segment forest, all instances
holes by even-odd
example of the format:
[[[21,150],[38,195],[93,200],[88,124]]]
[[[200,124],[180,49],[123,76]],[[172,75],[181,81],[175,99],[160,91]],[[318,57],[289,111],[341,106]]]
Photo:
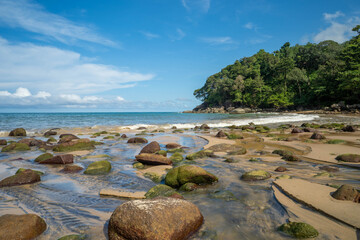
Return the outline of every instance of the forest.
[[[251,57],[245,57],[224,68],[219,72],[207,78],[205,85],[201,88],[194,91],[195,97],[203,101],[203,105],[210,107],[239,107],[262,108],[291,109],[300,107],[309,108],[319,108],[343,101],[347,104],[356,104],[360,102],[360,24],[352,29],[356,35],[342,44],[329,40],[318,43],[310,43],[292,46],[287,42],[278,50],[271,53],[261,50]]]

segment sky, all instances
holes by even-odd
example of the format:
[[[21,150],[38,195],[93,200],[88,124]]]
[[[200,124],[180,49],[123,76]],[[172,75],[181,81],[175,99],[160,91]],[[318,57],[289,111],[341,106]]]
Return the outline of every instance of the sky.
[[[174,112],[192,109],[201,102],[193,96],[194,90],[202,87],[209,76],[218,72],[223,68],[241,58],[253,55],[261,49],[270,52],[277,50],[287,41],[292,45],[310,42],[316,43],[326,40],[333,40],[341,43],[353,37],[351,29],[360,23],[360,2],[353,0],[334,1],[312,0],[283,1],[277,0],[254,0],[250,1],[230,0],[113,0],[102,1],[80,0],[0,0],[0,112],[96,112],[100,111],[119,112]]]

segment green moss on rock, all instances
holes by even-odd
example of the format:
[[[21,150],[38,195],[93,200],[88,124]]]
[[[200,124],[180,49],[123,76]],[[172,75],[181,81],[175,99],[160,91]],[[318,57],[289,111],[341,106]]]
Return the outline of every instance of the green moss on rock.
[[[318,236],[319,233],[318,232],[315,228],[310,225],[306,223],[298,222],[291,222],[284,224],[279,227],[278,230],[288,234],[298,239],[314,238]]]
[[[349,162],[360,162],[360,155],[358,154],[341,154],[343,155],[338,155],[336,158],[336,160],[340,161]]]
[[[53,148],[53,151],[58,152],[69,152],[74,151],[87,150],[91,150],[95,149],[94,143],[92,142],[78,142],[71,145],[67,145],[65,142],[65,144],[61,144]]]
[[[21,173],[27,170],[30,170],[40,175],[40,176],[44,174],[43,172],[35,170],[22,168],[19,168],[15,174]]]
[[[195,190],[197,187],[198,189],[198,185],[194,183],[186,183],[182,185],[179,189],[181,191],[187,191],[187,192]]]
[[[145,167],[145,165],[139,162],[137,162],[133,164],[133,167],[137,169],[144,169]]]
[[[84,174],[91,175],[101,175],[109,173],[111,169],[111,164],[109,161],[103,160],[104,161],[99,161],[91,163],[84,172]]]
[[[151,179],[152,181],[156,183],[160,183],[162,180],[163,179],[162,176],[152,172],[148,172],[144,174],[144,177]]]
[[[30,148],[27,144],[23,143],[18,143],[14,142],[16,143],[12,143],[7,146],[3,147],[1,152],[20,151],[25,151],[30,150]]]
[[[182,154],[177,152],[178,153],[174,153],[170,158],[170,159],[173,163],[177,163],[182,161],[183,159],[183,158]]]
[[[193,160],[201,158],[209,157],[213,157],[214,156],[213,151],[209,150],[200,150],[202,151],[198,151],[198,152],[187,155],[186,158],[188,160]]]
[[[165,157],[167,156],[167,151],[163,150],[159,150],[161,151],[157,151],[155,154],[161,155]]]
[[[49,153],[46,153],[42,154],[35,159],[35,162],[41,162],[41,161],[49,159],[53,157],[53,154]]]
[[[271,177],[271,174],[265,171],[261,170],[255,170],[253,171],[247,172],[242,175],[241,178],[243,180],[248,181],[252,181],[263,180],[267,179]]]
[[[161,196],[165,197],[169,197],[177,193],[176,190],[168,186],[163,184],[159,184],[151,188],[145,195],[145,197],[149,199]]]

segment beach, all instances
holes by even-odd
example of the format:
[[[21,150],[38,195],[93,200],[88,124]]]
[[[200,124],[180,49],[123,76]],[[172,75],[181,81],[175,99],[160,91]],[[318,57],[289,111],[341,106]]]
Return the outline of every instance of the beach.
[[[196,205],[205,219],[203,224],[189,239],[290,239],[277,228],[288,221],[308,223],[320,232],[317,239],[357,239],[360,220],[360,203],[333,199],[330,195],[345,183],[360,190],[360,162],[338,161],[336,157],[343,154],[360,154],[360,131],[349,132],[342,129],[349,125],[356,127],[360,124],[358,115],[272,114],[227,115],[205,114],[147,114],[121,115],[119,119],[114,115],[98,114],[89,121],[89,114],[67,115],[41,115],[4,116],[7,121],[1,121],[1,137],[8,145],[31,138],[45,142],[53,136],[53,141],[44,145],[30,146],[31,150],[0,152],[0,181],[15,174],[21,168],[42,171],[41,180],[35,183],[16,186],[7,186],[0,188],[0,214],[36,214],[46,221],[47,228],[37,239],[57,239],[68,234],[85,234],[87,239],[107,239],[109,219],[118,206],[132,199],[142,199],[149,190],[159,184],[165,184],[165,176],[172,169],[186,165],[197,166],[216,176],[218,180],[210,184],[200,184],[192,191],[176,190],[186,200]],[[145,164],[140,168],[135,167],[140,151],[153,141],[158,142],[161,152],[170,160],[175,153],[166,145],[176,143],[183,160],[173,160],[171,164],[157,166]],[[57,155],[73,154],[73,164],[41,164],[34,159],[45,153]],[[61,134],[71,134],[77,137],[67,142],[94,143],[91,148],[57,151],[56,147],[64,137],[60,138]],[[95,175],[85,173],[90,164],[104,160],[111,164],[111,170],[103,174]],[[254,170],[267,172],[270,176],[258,181],[244,181],[243,175]],[[18,127],[25,127],[28,136],[8,136],[10,131]],[[77,166],[83,168],[76,172],[64,172],[64,166]],[[292,159],[277,154],[276,149],[291,152]],[[147,139],[141,143],[127,143],[134,138]],[[310,139],[315,132],[326,138],[320,139]],[[211,154],[197,156],[198,151],[208,150]],[[279,167],[287,168],[284,172],[274,171]],[[44,136],[50,129],[57,134]],[[216,136],[220,131],[224,132],[224,136]],[[302,131],[293,133],[295,128]],[[307,127],[310,131],[304,132]]]

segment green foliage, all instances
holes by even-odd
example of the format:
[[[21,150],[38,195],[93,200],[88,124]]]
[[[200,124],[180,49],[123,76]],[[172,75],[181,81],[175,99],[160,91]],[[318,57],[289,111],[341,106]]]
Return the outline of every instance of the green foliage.
[[[262,108],[294,108],[298,106],[309,107],[316,107],[327,106],[335,102],[344,101],[348,104],[358,103],[360,96],[360,41],[359,32],[360,24],[352,30],[359,34],[341,45],[331,40],[324,41],[317,44],[313,43],[292,46],[287,42],[278,50],[272,53],[268,53],[262,50],[250,57],[245,57],[224,68],[219,72],[207,78],[206,82],[203,87],[194,91],[194,95],[204,102],[204,106],[215,107],[224,106]]]

